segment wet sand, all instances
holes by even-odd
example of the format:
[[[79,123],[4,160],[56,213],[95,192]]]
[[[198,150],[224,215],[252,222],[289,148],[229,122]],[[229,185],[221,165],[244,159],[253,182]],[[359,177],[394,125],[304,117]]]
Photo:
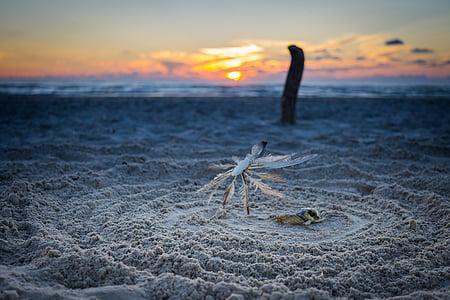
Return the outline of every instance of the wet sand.
[[[280,126],[277,121],[279,108],[277,99],[225,98],[203,99],[104,99],[2,96],[0,115],[0,298],[15,297],[33,299],[54,297],[114,299],[183,298],[201,299],[282,298],[288,299],[350,297],[358,298],[425,297],[448,298],[450,293],[450,99],[301,99],[298,106],[299,122],[293,127]],[[210,163],[230,162],[233,155],[243,157],[251,146],[261,140],[268,140],[267,150],[272,153],[320,154],[317,158],[303,165],[285,169],[280,173],[287,182],[270,184],[286,194],[284,202],[253,191],[250,195],[250,216],[245,215],[241,201],[237,195],[224,212],[220,193],[208,204],[206,194],[196,193],[197,189],[212,179],[217,172],[207,168]],[[269,219],[270,215],[295,212],[304,207],[315,207],[325,216],[322,223],[305,226],[278,225]]]

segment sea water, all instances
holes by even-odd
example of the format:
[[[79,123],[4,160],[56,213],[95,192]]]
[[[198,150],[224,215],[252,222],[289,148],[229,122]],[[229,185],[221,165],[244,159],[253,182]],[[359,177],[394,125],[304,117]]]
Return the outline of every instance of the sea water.
[[[51,95],[67,97],[280,97],[283,90],[283,84],[240,84],[230,85],[178,82],[99,80],[90,81],[86,80],[1,80],[0,85],[0,94],[31,95]],[[362,97],[367,98],[418,97],[450,97],[450,85],[410,84],[389,85],[383,84],[319,84],[304,83],[300,89],[300,96],[309,97],[342,98]]]

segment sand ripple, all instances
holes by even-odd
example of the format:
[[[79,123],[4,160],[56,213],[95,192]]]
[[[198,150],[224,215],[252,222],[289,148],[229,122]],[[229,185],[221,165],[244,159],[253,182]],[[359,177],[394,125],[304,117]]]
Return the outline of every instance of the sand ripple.
[[[264,99],[259,106],[251,99],[208,102],[202,100],[144,101],[43,101],[21,102],[17,99],[6,103],[0,117],[8,127],[1,127],[0,180],[0,298],[97,297],[103,299],[187,298],[200,299],[283,298],[290,299],[348,297],[361,298],[408,297],[448,297],[450,277],[450,218],[448,145],[450,141],[449,101],[396,100],[395,105],[388,100],[366,101],[330,101],[322,99],[302,103],[299,125],[289,129],[277,125],[271,108],[277,105],[276,100]],[[318,153],[321,157],[303,166],[284,170],[285,183],[275,185],[288,196],[284,203],[251,191],[251,216],[246,216],[238,197],[223,211],[220,193],[208,205],[206,195],[194,192],[215,175],[207,167],[210,162],[223,162],[231,155],[243,155],[251,143],[263,138],[269,140],[269,148],[276,153]],[[269,219],[269,215],[295,212],[304,207],[318,208],[324,217],[323,223],[306,226],[279,225]]]

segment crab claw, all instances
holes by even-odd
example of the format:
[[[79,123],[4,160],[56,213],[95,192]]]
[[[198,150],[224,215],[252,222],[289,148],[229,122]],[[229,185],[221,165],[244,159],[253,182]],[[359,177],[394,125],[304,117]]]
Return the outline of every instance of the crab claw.
[[[267,142],[266,141],[262,141],[258,144],[256,144],[252,147],[251,152],[251,156],[255,158],[256,158],[262,155],[264,151],[267,144]]]

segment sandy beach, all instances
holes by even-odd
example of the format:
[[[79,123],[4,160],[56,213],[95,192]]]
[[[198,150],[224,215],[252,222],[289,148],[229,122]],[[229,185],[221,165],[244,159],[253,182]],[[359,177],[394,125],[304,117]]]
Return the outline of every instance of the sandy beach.
[[[278,123],[279,98],[155,98],[151,99],[83,98],[61,98],[41,96],[2,96],[0,102],[0,299],[248,299],[409,298],[449,298],[450,291],[450,98],[347,99],[301,98],[298,104],[298,124],[289,128]],[[243,157],[253,144],[268,140],[267,150],[274,154],[319,154],[315,160],[279,172],[287,181],[271,185],[286,194],[284,202],[254,191],[250,192],[250,216],[246,215],[239,197],[235,196],[226,210],[221,209],[221,192],[208,205],[207,194],[195,192],[218,172],[208,169],[209,164],[231,162],[231,156]],[[322,213],[324,222],[307,226],[279,225],[268,218],[271,214],[296,213],[301,207],[314,207]]]

